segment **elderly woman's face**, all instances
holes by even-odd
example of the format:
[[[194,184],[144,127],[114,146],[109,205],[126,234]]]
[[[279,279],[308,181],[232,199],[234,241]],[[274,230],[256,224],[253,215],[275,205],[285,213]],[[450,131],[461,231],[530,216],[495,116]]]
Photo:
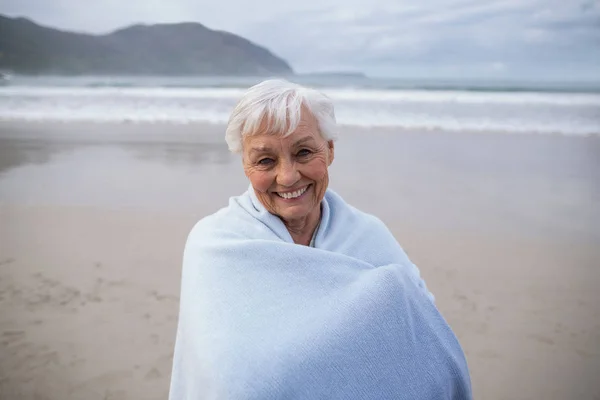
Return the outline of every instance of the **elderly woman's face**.
[[[308,111],[303,111],[300,122],[297,128],[291,135],[284,137],[257,132],[244,138],[243,149],[243,157],[244,169],[255,191],[258,198],[270,213],[277,215],[287,221],[295,220],[309,216],[313,212],[319,212],[320,203],[323,198],[328,185],[328,167],[334,159],[333,142],[327,142],[320,135],[316,119]]]

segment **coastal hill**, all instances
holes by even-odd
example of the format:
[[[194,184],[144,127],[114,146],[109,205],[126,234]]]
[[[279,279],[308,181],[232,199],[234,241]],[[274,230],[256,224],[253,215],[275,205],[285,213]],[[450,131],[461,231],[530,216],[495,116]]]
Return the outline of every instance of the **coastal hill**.
[[[41,26],[26,18],[11,18],[0,15],[0,70],[8,70],[18,74],[87,75],[249,75],[294,74],[288,63],[268,50],[241,37],[227,32],[212,30],[198,23],[159,24],[153,25],[135,25],[104,35],[96,35],[68,32]]]

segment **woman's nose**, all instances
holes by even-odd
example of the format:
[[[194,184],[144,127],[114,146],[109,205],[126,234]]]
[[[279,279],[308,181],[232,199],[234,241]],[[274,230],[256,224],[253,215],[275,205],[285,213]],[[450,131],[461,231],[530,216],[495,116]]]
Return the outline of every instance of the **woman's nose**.
[[[280,163],[278,170],[277,177],[277,183],[282,186],[290,187],[297,183],[300,178],[300,174],[296,167],[296,164],[292,161],[285,161]]]

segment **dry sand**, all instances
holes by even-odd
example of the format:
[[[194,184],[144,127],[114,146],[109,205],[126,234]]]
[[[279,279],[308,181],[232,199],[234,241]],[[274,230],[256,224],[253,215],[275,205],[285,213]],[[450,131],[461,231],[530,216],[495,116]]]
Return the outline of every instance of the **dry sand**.
[[[242,192],[247,184],[237,158],[228,154],[222,142],[222,127],[200,126],[1,123],[0,128],[0,399],[165,399],[167,395],[178,306],[181,253],[188,230],[198,219],[226,204],[227,197]],[[420,269],[467,354],[476,399],[600,399],[600,209],[600,139],[552,136],[346,130],[336,148],[336,160],[331,170],[331,186],[353,204],[383,218]]]

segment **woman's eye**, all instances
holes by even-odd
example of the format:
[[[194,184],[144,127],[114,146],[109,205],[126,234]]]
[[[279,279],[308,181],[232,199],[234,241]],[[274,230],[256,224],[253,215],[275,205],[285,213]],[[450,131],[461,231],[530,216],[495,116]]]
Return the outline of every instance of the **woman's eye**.
[[[259,159],[258,164],[260,165],[267,166],[265,165],[270,165],[274,160],[270,158],[264,158],[260,160]]]
[[[301,150],[296,154],[299,156],[306,156],[312,153],[311,152],[311,151],[307,149],[303,149]]]

